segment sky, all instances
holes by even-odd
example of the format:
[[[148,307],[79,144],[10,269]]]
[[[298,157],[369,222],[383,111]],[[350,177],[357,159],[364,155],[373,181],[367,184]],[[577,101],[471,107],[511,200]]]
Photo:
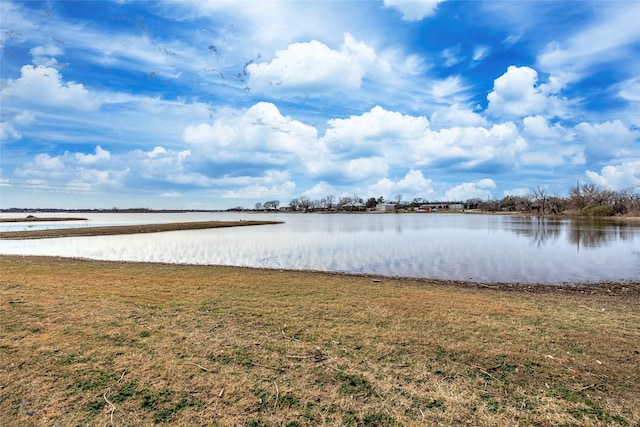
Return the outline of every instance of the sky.
[[[411,200],[448,201],[526,195],[538,187],[564,197],[576,183],[593,183],[612,190],[640,189],[640,24],[640,1],[426,1],[412,0],[348,1],[18,1],[2,0],[0,4],[1,112],[0,143],[0,207],[203,209],[252,208],[259,202],[279,200],[283,206],[301,195],[317,201],[329,195]]]

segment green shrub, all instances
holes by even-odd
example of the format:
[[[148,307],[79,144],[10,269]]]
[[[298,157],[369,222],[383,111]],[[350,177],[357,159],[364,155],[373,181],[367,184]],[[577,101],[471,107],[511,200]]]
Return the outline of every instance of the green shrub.
[[[582,209],[581,213],[583,216],[594,217],[604,217],[613,216],[615,213],[613,207],[609,205],[590,205]]]

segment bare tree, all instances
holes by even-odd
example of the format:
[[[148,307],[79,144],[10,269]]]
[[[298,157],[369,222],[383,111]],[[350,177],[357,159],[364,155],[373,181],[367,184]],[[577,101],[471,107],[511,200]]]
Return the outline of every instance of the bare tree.
[[[311,209],[312,203],[308,196],[300,196],[298,199],[299,205],[299,209],[304,211],[308,211]]]
[[[548,195],[546,194],[546,190],[542,188],[538,185],[534,191],[534,196],[539,212],[543,214],[543,216],[546,212],[548,207],[547,204]]]

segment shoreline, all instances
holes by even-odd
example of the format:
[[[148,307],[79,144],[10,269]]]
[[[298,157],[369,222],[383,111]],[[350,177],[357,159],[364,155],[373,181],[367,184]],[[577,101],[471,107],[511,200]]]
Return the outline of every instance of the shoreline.
[[[74,257],[31,255],[6,255],[0,254],[0,265],[3,260],[26,259],[36,263],[47,262],[75,262],[98,266],[119,266],[123,268],[143,266],[147,268],[173,267],[186,270],[208,268],[213,270],[221,268],[226,269],[235,269],[259,275],[264,272],[273,273],[310,275],[331,278],[346,278],[367,279],[376,284],[392,283],[419,287],[437,286],[464,289],[473,289],[517,293],[563,295],[601,295],[611,297],[626,297],[637,299],[640,303],[640,279],[607,280],[587,282],[564,282],[552,284],[516,282],[484,282],[468,280],[463,280],[377,275],[373,274],[338,272],[315,270],[303,270],[276,268],[270,268],[209,264],[195,264],[137,261],[116,261]]]

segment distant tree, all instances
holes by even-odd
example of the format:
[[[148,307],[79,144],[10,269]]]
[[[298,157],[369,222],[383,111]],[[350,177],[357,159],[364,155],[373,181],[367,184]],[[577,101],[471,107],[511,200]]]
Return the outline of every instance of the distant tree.
[[[366,201],[365,205],[366,209],[373,209],[377,206],[378,202],[376,198],[375,197],[371,197]]]
[[[534,191],[534,196],[537,207],[540,213],[544,215],[547,211],[548,208],[547,203],[548,196],[545,189],[544,189],[539,186],[538,185]]]
[[[263,206],[262,203],[259,202],[255,204],[254,209],[257,211],[263,210]]]
[[[298,198],[299,206],[300,210],[308,211],[311,209],[312,203],[310,199],[306,196],[301,196]]]
[[[417,197],[412,200],[411,205],[414,207],[418,207],[421,205],[426,203],[426,201],[425,199],[420,197]]]
[[[467,199],[466,204],[465,202],[466,208],[467,209],[478,209],[483,201],[479,198],[469,198],[471,199]]]
[[[269,210],[277,210],[280,204],[280,201],[276,200],[272,200],[270,201],[265,201],[263,205],[264,209]]]
[[[295,211],[301,210],[300,209],[300,202],[298,198],[294,198],[289,202],[289,206],[290,210]]]
[[[522,212],[529,213],[532,211],[533,207],[533,195],[529,194],[525,196],[518,196],[516,200],[516,210]]]
[[[326,206],[328,209],[332,209],[334,207],[335,203],[335,196],[330,194],[325,197],[326,201]]]
[[[347,210],[348,208],[352,206],[352,198],[349,196],[341,196],[338,201],[338,205],[339,209],[343,210]]]
[[[579,211],[580,211],[587,205],[586,198],[584,194],[581,189],[579,181],[578,181],[575,188],[574,186],[569,192],[568,198],[570,207]]]
[[[517,207],[517,196],[505,196],[501,201],[501,207],[503,211],[511,212],[515,212],[517,210],[516,205]]]

